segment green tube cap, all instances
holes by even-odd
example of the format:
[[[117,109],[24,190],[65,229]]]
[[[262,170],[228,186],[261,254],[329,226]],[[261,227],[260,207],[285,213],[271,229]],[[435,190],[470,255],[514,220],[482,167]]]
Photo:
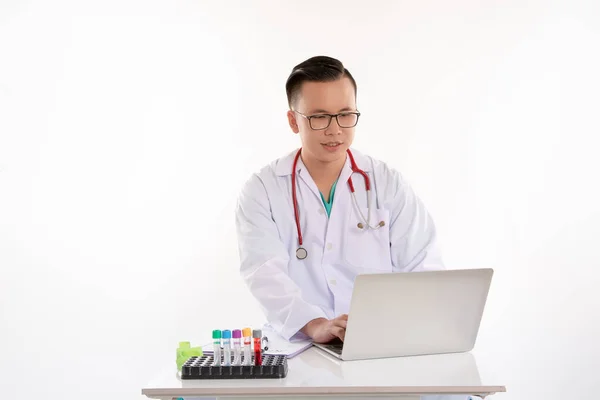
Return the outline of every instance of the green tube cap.
[[[221,337],[221,330],[213,330],[212,337],[214,339],[220,339]]]

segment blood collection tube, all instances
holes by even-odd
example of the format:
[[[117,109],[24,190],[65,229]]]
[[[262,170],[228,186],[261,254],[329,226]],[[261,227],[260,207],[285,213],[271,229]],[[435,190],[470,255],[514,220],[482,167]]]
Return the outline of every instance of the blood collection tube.
[[[234,357],[232,365],[237,366],[241,365],[241,350],[240,346],[241,336],[241,330],[237,329],[233,331],[233,345]]]
[[[252,362],[251,347],[251,338],[252,332],[250,328],[244,328],[242,332],[243,336],[243,365],[252,365],[251,360]]]
[[[253,340],[254,344],[254,366],[258,366],[262,365],[262,331],[259,329],[255,329],[252,333]]]
[[[226,366],[230,366],[231,364],[231,331],[229,330],[224,330],[223,333],[223,365]]]
[[[212,333],[213,341],[213,366],[220,366],[221,364],[221,331],[219,330],[213,330],[213,335]]]

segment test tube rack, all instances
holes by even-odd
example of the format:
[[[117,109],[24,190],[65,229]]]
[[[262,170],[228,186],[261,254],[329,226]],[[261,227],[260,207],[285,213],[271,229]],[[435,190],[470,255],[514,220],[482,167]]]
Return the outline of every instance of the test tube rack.
[[[181,379],[257,379],[280,378],[285,378],[288,370],[287,359],[286,355],[262,355],[262,364],[258,366],[254,366],[254,357],[250,365],[223,366],[223,357],[221,357],[221,366],[213,366],[214,359],[212,354],[200,356],[193,356],[182,366],[181,373]],[[242,354],[242,364],[244,359]]]

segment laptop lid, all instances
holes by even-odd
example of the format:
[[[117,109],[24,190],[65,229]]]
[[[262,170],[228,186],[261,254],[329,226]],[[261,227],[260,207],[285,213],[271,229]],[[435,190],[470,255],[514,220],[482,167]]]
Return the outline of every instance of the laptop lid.
[[[344,343],[341,358],[347,360],[464,352],[470,351],[474,347],[493,274],[493,269],[478,269],[448,270],[402,273],[368,274],[358,276],[355,280]]]

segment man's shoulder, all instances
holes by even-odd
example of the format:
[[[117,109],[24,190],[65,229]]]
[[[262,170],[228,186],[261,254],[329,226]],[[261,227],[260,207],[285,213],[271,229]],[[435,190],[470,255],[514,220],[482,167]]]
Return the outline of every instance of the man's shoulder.
[[[352,150],[357,156],[356,164],[371,176],[373,186],[382,203],[394,208],[397,202],[402,200],[412,192],[412,188],[407,178],[390,162],[372,155],[366,154],[356,150]],[[361,158],[362,166],[359,162],[358,158]],[[366,171],[365,167],[369,168]]]
[[[291,174],[293,158],[297,150],[289,151],[283,155],[268,162],[249,174],[245,182],[244,187],[248,189],[261,187],[273,183],[277,178]]]
[[[355,149],[351,149],[354,155],[358,166],[368,172],[372,172],[374,176],[380,179],[385,178],[395,182],[399,182],[403,180],[402,175],[398,169],[394,167],[387,161],[382,159]]]
[[[279,177],[291,175],[294,156],[297,150],[288,152],[281,156],[272,160],[261,166],[252,174],[250,179],[254,178],[263,181],[272,181]]]

